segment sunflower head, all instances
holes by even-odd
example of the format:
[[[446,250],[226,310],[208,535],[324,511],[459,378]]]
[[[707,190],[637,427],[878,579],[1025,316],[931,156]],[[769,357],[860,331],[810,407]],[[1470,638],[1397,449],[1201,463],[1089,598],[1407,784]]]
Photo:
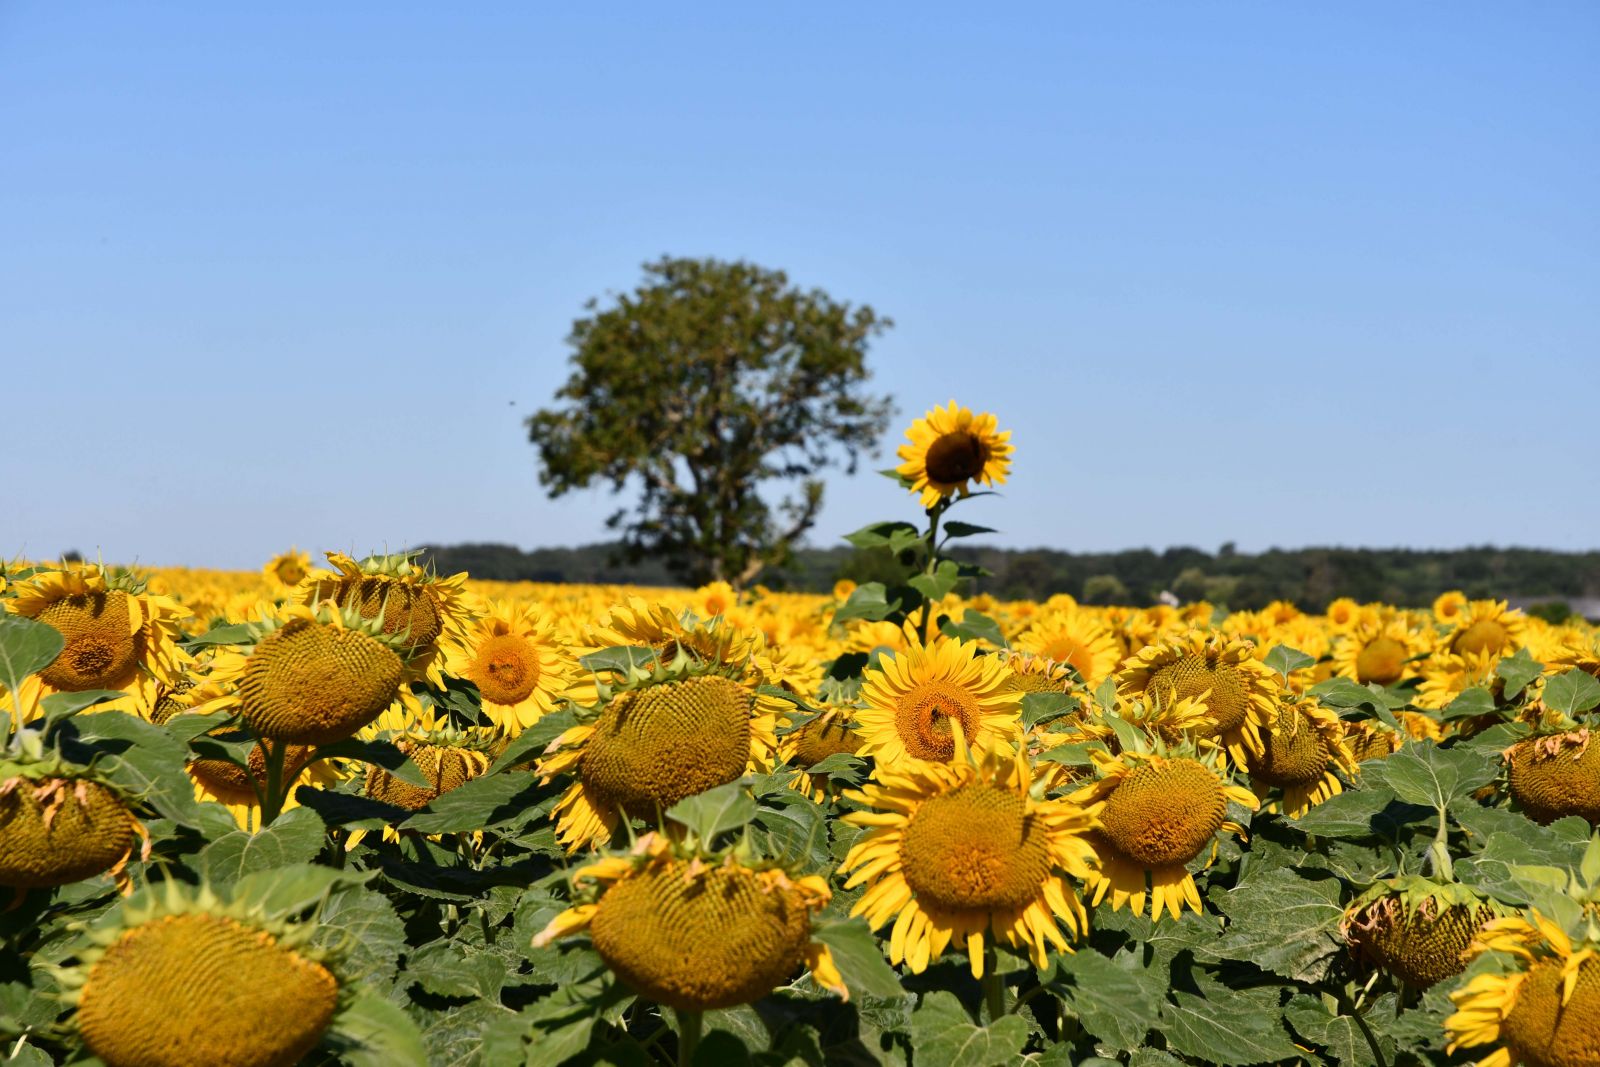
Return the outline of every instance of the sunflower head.
[[[866,670],[861,693],[864,706],[858,715],[863,745],[861,752],[888,766],[907,760],[947,762],[955,758],[957,725],[968,743],[980,749],[1013,738],[1020,728],[1020,693],[1012,681],[1013,672],[1001,657],[980,653],[975,645],[937,637],[932,643],[882,657],[877,667]]]
[[[395,640],[402,651],[418,659],[418,666],[426,669],[430,680],[440,684],[432,657],[458,643],[473,614],[463,595],[465,573],[443,578],[416,562],[416,554],[376,555],[357,561],[350,556],[331,552],[326,555],[334,570],[314,569],[303,580],[296,594],[300,602],[310,607],[327,601],[378,625],[382,633]]]
[[[1538,736],[1521,741],[1505,750],[1502,756],[1507,767],[1510,792],[1527,814],[1537,822],[1548,823],[1565,816],[1576,815],[1594,824],[1600,823],[1600,738],[1595,738],[1587,726],[1575,730]]]
[[[1486,923],[1504,913],[1502,908],[1491,899],[1480,897],[1467,887],[1454,883],[1440,883],[1416,876],[1409,876],[1380,882],[1354,901],[1342,917],[1339,929],[1354,952],[1369,963],[1382,969],[1412,988],[1424,989],[1462,972],[1466,965],[1466,950]]]
[[[89,1049],[107,1064],[171,1065],[197,1063],[284,1067],[298,1062],[318,1044],[339,1009],[341,986],[325,955],[308,944],[315,924],[270,919],[260,907],[222,900],[209,889],[187,890],[174,880],[136,895],[88,932],[88,947],[78,953],[74,964],[57,972],[70,1004],[76,1007],[75,1023]]]
[[[446,730],[412,731],[393,740],[397,748],[408,755],[427,781],[427,786],[417,786],[404,781],[375,765],[369,766],[365,783],[365,794],[371,798],[412,811],[420,810],[442,795],[483,774],[493,761],[490,752],[497,739],[492,733]]]
[[[1357,761],[1346,744],[1344,726],[1336,714],[1314,699],[1284,699],[1271,729],[1264,733],[1262,752],[1248,754],[1245,767],[1258,796],[1264,798],[1273,787],[1282,790],[1286,815],[1297,817],[1310,807],[1342,792],[1343,785],[1337,773],[1355,774]]]
[[[968,495],[973,480],[993,486],[1006,483],[1014,447],[1010,443],[1010,431],[998,432],[996,418],[989,413],[976,414],[952,400],[945,408],[933,408],[907,430],[908,443],[899,447],[897,454],[903,462],[895,471],[920,499],[923,507],[930,509],[946,498]]]
[[[262,574],[273,588],[291,590],[297,587],[311,571],[310,555],[295,548],[274,556],[262,567]]]
[[[1527,618],[1519,611],[1511,610],[1505,601],[1479,600],[1468,602],[1461,610],[1451,629],[1444,639],[1444,646],[1452,653],[1466,657],[1483,656],[1495,657],[1512,652],[1522,645],[1527,626]]]
[[[1125,660],[1117,679],[1120,693],[1157,709],[1189,703],[1203,715],[1200,723],[1189,731],[1197,738],[1215,738],[1238,764],[1263,750],[1262,732],[1271,728],[1277,710],[1280,687],[1273,672],[1253,657],[1253,645],[1214,631],[1192,630],[1157,642]]]
[[[132,856],[136,838],[144,838],[143,857],[149,857],[149,841],[124,792],[94,769],[67,762],[55,753],[43,751],[34,735],[29,734],[0,760],[0,886],[21,890],[62,886],[108,872],[122,889],[129,885],[123,870]]]
[[[483,713],[503,732],[514,735],[554,710],[577,678],[578,665],[557,634],[553,620],[533,608],[504,602],[492,604],[486,614],[470,625],[463,641],[446,655],[449,672],[476,685],[481,696]]]
[[[579,870],[572,876],[578,903],[557,917],[533,940],[536,948],[575,932],[587,931],[596,952],[626,985],[645,998],[680,1011],[701,1011],[732,1007],[757,1001],[807,965],[816,981],[843,994],[844,986],[827,947],[812,939],[813,917],[832,897],[824,878],[795,877],[780,868],[740,856],[739,850],[706,855],[658,834],[646,834],[627,854],[613,854]]]

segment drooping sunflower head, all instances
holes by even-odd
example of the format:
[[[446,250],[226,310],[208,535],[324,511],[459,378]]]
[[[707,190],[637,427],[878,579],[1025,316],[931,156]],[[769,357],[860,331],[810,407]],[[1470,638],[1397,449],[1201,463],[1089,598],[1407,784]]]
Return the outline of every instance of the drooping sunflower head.
[[[1357,764],[1391,755],[1401,747],[1405,739],[1402,734],[1381,724],[1375,720],[1359,720],[1344,722],[1345,742],[1346,748]]]
[[[1594,824],[1600,823],[1600,741],[1587,726],[1574,730],[1528,738],[1506,749],[1503,754],[1511,794],[1528,816],[1545,825],[1563,816],[1576,815]]]
[[[832,898],[825,880],[816,876],[794,877],[778,867],[761,864],[732,852],[713,855],[695,854],[657,834],[646,834],[628,854],[610,855],[576,871],[572,879],[579,902],[552,920],[533,942],[536,949],[579,931],[588,932],[594,949],[618,977],[640,996],[679,1011],[702,1011],[733,1007],[758,1000],[806,966],[817,983],[845,995],[843,982],[827,946],[812,938],[813,918]]]
[[[464,595],[465,573],[443,578],[415,562],[415,554],[370,556],[358,562],[348,555],[330,552],[326,555],[334,570],[314,569],[304,578],[296,594],[300,603],[311,606],[330,601],[365,620],[378,623],[382,633],[396,640],[408,657],[408,666],[416,676],[425,676],[438,687],[443,685],[439,663],[442,654],[459,645],[474,614]]]
[[[1495,1050],[1478,1061],[1479,1067],[1513,1067],[1516,1063],[1541,1067],[1589,1067],[1600,1062],[1600,945],[1588,934],[1576,941],[1561,925],[1538,912],[1495,919],[1484,925],[1468,955],[1490,952],[1505,953],[1512,969],[1478,973],[1449,995],[1458,1010],[1445,1021],[1450,1050],[1494,1044]]]
[[[1450,630],[1443,638],[1443,644],[1450,652],[1467,657],[1484,655],[1495,658],[1513,652],[1524,643],[1527,619],[1522,612],[1510,609],[1505,601],[1479,600],[1467,602]]]
[[[638,674],[616,687],[601,686],[599,703],[588,713],[591,720],[567,730],[552,744],[537,770],[546,782],[558,774],[571,773],[577,778],[557,805],[558,836],[573,851],[610,835],[622,816],[654,820],[678,801],[735,779],[752,769],[770,767],[776,744],[777,701],[739,680],[736,673],[680,657],[672,664]]]
[[[160,685],[174,683],[188,659],[177,644],[187,612],[173,599],[149,592],[144,582],[130,573],[95,565],[74,565],[60,570],[38,570],[9,588],[10,596],[1,601],[7,611],[49,625],[61,633],[65,644],[54,660],[24,683],[22,692],[8,697],[21,700],[25,709],[36,707],[38,697],[57,692],[116,690],[128,695],[123,699],[98,705],[99,710],[149,711]]]
[[[309,554],[292,547],[291,549],[275,556],[264,565],[262,572],[270,587],[280,590],[291,590],[296,588],[311,571],[311,560]]]
[[[931,509],[942,499],[969,494],[973,480],[993,486],[1006,483],[1014,448],[1010,443],[1010,431],[998,432],[996,416],[988,413],[976,414],[952,400],[945,408],[934,407],[907,429],[909,443],[899,447],[897,453],[902,462],[896,471],[920,498],[923,507]]]
[[[209,889],[188,890],[171,880],[137,894],[88,932],[88,944],[58,976],[75,1011],[75,1024],[88,1048],[111,1067],[179,1067],[186,1064],[227,1064],[245,1067],[291,1067],[318,1045],[340,1008],[341,984],[326,954],[310,946],[314,924],[270,917],[259,906],[222,900]]]
[[[669,664],[680,657],[721,668],[737,668],[743,679],[753,685],[765,684],[769,679],[761,675],[758,655],[762,650],[763,639],[722,619],[703,620],[691,612],[681,613],[662,603],[652,603],[633,596],[624,604],[612,606],[600,624],[586,628],[584,655],[615,648],[648,648],[660,663]]]
[[[472,682],[481,693],[483,713],[502,731],[513,736],[553,710],[579,677],[575,657],[557,635],[554,620],[533,607],[496,602],[484,616],[470,625],[462,643],[449,651],[446,662],[448,672]]]
[[[1068,693],[1075,687],[1076,679],[1072,667],[1068,664],[1053,660],[1043,655],[1009,648],[994,654],[1011,670],[1011,685],[1024,697],[1032,693]]]
[[[857,709],[852,705],[836,705],[828,707],[780,737],[777,750],[780,761],[797,770],[791,786],[821,803],[828,799],[830,779],[825,773],[811,774],[811,768],[833,755],[853,755],[861,745],[860,733],[855,727],[854,719]]]
[[[864,706],[857,717],[862,735],[862,753],[889,767],[908,760],[948,762],[956,755],[955,728],[957,723],[968,744],[983,750],[996,742],[1012,740],[1020,728],[1020,694],[1012,682],[1012,671],[1000,657],[980,653],[975,645],[936,637],[932,643],[881,657],[877,667],[866,670],[861,693]]]
[[[1283,701],[1272,727],[1263,734],[1263,749],[1260,754],[1248,753],[1245,767],[1258,798],[1265,800],[1274,788],[1282,791],[1282,812],[1293,818],[1344,790],[1338,773],[1355,774],[1357,761],[1346,745],[1344,727],[1337,715],[1314,698]]]
[[[1201,911],[1198,890],[1186,866],[1214,847],[1220,831],[1244,832],[1241,826],[1226,817],[1229,801],[1254,811],[1259,803],[1251,791],[1231,783],[1216,757],[1181,748],[1169,751],[1125,751],[1116,755],[1098,751],[1093,754],[1099,777],[1071,794],[1071,799],[1095,813],[1102,827],[1090,836],[1099,863],[1086,879],[1087,890],[1096,905],[1109,896],[1114,912],[1127,903],[1135,915],[1143,913],[1146,898],[1152,899],[1151,918],[1159,919],[1164,910],[1177,917],[1185,904]]]
[[[1384,970],[1412,988],[1423,989],[1460,973],[1466,967],[1466,951],[1486,923],[1505,912],[1493,899],[1480,897],[1466,886],[1455,883],[1437,883],[1416,875],[1379,882],[1353,902],[1342,917],[1339,929],[1354,952],[1365,961]]]
[[[920,973],[953,942],[967,953],[974,975],[982,977],[985,932],[1027,952],[1042,968],[1049,947],[1069,948],[1061,923],[1074,940],[1086,927],[1086,917],[1070,878],[1086,878],[1094,858],[1088,835],[1095,824],[1090,812],[1068,799],[1043,799],[1044,784],[1020,751],[1013,753],[1002,745],[980,754],[964,747],[953,763],[920,763],[876,770],[873,782],[848,796],[864,808],[843,820],[867,829],[852,848],[841,870],[853,872],[845,887],[869,886],[852,910],[877,928],[895,919],[889,950],[890,961]]]
[[[1194,630],[1164,639],[1126,659],[1117,678],[1120,693],[1158,709],[1190,701],[1203,715],[1203,724],[1192,732],[1198,738],[1216,738],[1236,763],[1241,765],[1249,754],[1263,751],[1263,731],[1271,728],[1277,709],[1279,685],[1273,672],[1255,659],[1250,642],[1229,638],[1217,632]]]
[[[497,737],[490,731],[446,729],[409,730],[389,738],[416,766],[426,780],[426,785],[415,785],[376,765],[369,765],[364,790],[367,797],[411,811],[420,810],[442,795],[483,774],[492,763],[491,752]]]
[[[1428,651],[1426,641],[1399,619],[1363,623],[1348,630],[1335,645],[1333,653],[1335,668],[1340,675],[1354,679],[1361,684],[1374,683],[1385,686],[1394,685],[1416,674],[1415,659]]]
[[[1030,626],[1017,637],[1014,643],[1016,648],[1071,667],[1087,687],[1094,688],[1115,671],[1121,655],[1121,648],[1106,621],[1086,610],[1074,607],[1045,613],[1035,617]]]
[[[93,768],[73,764],[41,748],[35,735],[24,735],[19,744],[0,758],[0,885],[17,891],[66,885],[106,873],[125,891],[129,885],[124,869],[134,852],[135,838],[143,838],[143,857],[148,858],[150,843],[124,792]]]
[[[410,689],[402,684],[406,671],[406,641],[384,632],[376,620],[365,620],[354,611],[323,602],[314,608],[293,606],[250,627],[252,642],[214,660],[210,681],[224,690],[224,696],[203,706],[207,710],[236,709],[260,738],[303,745],[324,744],[347,739],[375,719],[397,699],[410,699]]]

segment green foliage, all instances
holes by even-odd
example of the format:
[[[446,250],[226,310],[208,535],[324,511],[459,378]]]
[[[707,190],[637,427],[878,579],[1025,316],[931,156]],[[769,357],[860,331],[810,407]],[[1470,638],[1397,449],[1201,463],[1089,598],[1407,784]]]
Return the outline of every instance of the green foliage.
[[[799,290],[783,273],[740,262],[665,258],[645,265],[646,281],[603,310],[595,299],[569,335],[574,373],[556,393],[561,407],[541,411],[527,419],[529,435],[541,454],[541,480],[553,497],[601,481],[620,491],[632,482],[643,488],[637,508],[618,510],[610,519],[630,557],[657,556],[691,584],[723,579],[743,587],[768,566],[780,562],[816,519],[824,491],[814,473],[840,461],[853,472],[861,452],[871,449],[885,426],[889,403],[866,392],[868,342],[892,324],[867,307],[836,302],[820,290]],[[761,493],[763,482],[801,482],[798,495],[782,500],[780,523]]]

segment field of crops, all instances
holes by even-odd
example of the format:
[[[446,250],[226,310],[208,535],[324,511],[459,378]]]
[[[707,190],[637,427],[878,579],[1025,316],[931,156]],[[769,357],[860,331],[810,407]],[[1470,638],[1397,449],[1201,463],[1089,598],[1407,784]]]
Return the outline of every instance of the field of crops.
[[[1579,620],[1558,626],[1458,594],[1411,608],[1343,601],[1232,613],[1211,604],[1107,608],[962,596],[971,569],[943,555],[949,541],[992,532],[951,512],[1003,519],[1012,448],[993,418],[951,405],[914,422],[884,497],[909,518],[865,525],[851,541],[894,551],[905,578],[809,596],[716,585],[690,590],[487,583],[425,572],[406,556],[284,553],[255,574],[14,561],[0,584],[0,666],[6,742],[0,760],[0,1063],[137,1065],[420,1064],[988,1065],[1369,1064],[1600,1065],[1600,754],[1588,742],[1600,691],[1600,632]]]

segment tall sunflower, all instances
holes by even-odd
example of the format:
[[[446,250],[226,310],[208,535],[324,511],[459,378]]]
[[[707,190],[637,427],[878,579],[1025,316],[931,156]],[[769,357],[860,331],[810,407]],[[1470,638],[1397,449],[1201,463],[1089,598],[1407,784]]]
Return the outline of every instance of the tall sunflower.
[[[505,733],[514,735],[550,713],[578,676],[578,666],[570,651],[557,636],[554,622],[533,605],[516,605],[506,601],[492,604],[484,616],[470,624],[461,643],[451,648],[446,657],[446,671],[474,683],[481,693],[483,714]]]
[[[945,498],[968,495],[973,480],[992,486],[1005,484],[1014,449],[1010,442],[1011,431],[998,432],[996,416],[988,413],[976,414],[951,400],[946,408],[933,408],[909,427],[907,433],[910,443],[899,447],[897,453],[902,462],[896,471],[920,497],[922,506],[929,510]]]
[[[536,949],[573,933],[588,932],[595,951],[629,988],[645,998],[679,1011],[696,1012],[737,1006],[759,1000],[805,966],[818,984],[848,996],[828,946],[812,937],[813,916],[832,899],[826,881],[818,876],[794,877],[774,866],[753,865],[734,854],[702,856],[653,833],[643,836],[627,854],[607,856],[577,870],[571,879],[581,901],[554,918],[532,941]]]
[[[1014,647],[1072,667],[1088,687],[1093,689],[1114,672],[1121,657],[1121,649],[1109,626],[1100,618],[1083,609],[1073,608],[1047,612],[1037,617],[1013,642]]]
[[[1093,752],[1098,778],[1068,796],[1097,816],[1101,828],[1089,835],[1099,863],[1086,879],[1086,891],[1096,906],[1109,896],[1114,912],[1127,904],[1135,915],[1143,914],[1146,897],[1151,900],[1151,917],[1158,920],[1165,911],[1178,918],[1185,904],[1200,912],[1200,896],[1187,866],[1208,850],[1215,852],[1216,834],[1225,830],[1241,835],[1244,829],[1225,817],[1229,800],[1255,811],[1259,802],[1250,790],[1231,784],[1208,757],[1127,750],[1118,755]]]
[[[1243,765],[1248,755],[1263,753],[1263,731],[1271,728],[1277,709],[1278,682],[1273,672],[1255,659],[1252,644],[1212,631],[1192,630],[1160,640],[1125,660],[1117,677],[1120,694],[1158,708],[1190,700],[1204,714],[1204,724],[1194,731],[1198,738],[1215,738],[1237,765]]]
[[[1014,754],[998,747],[976,757],[961,744],[955,761],[878,768],[873,784],[845,795],[865,809],[845,816],[844,821],[867,830],[848,853],[840,872],[852,872],[845,888],[869,887],[851,910],[877,929],[894,918],[888,959],[919,974],[954,941],[968,956],[973,976],[983,978],[985,933],[1027,952],[1037,967],[1045,967],[1049,945],[1066,951],[1070,944],[1059,928],[1063,922],[1074,940],[1087,928],[1087,916],[1068,877],[1088,878],[1094,854],[1086,834],[1097,824],[1088,812],[1072,801],[1036,797],[1035,775],[1020,750]]]
[[[1470,952],[1507,952],[1517,967],[1508,973],[1479,973],[1450,995],[1458,1010],[1444,1022],[1450,1040],[1448,1051],[1493,1044],[1499,1047],[1476,1062],[1478,1067],[1511,1067],[1519,1063],[1536,1067],[1591,1067],[1600,1062],[1600,944],[1587,938],[1577,942],[1554,920],[1533,911],[1528,918],[1514,916],[1488,922]]]
[[[17,702],[26,715],[35,711],[41,698],[55,693],[100,690],[121,691],[124,697],[96,705],[96,710],[121,710],[147,714],[157,699],[159,686],[175,683],[188,659],[178,644],[186,611],[175,600],[149,592],[146,584],[127,572],[91,565],[36,572],[11,586],[3,605],[8,612],[50,625],[62,634],[65,644],[53,662],[21,683],[18,693],[6,694],[6,702]]]
[[[954,727],[958,722],[963,735],[974,748],[986,749],[996,741],[1010,741],[1020,728],[1020,693],[1011,683],[1012,672],[998,656],[980,654],[975,645],[937,637],[928,646],[914,645],[908,651],[880,657],[879,666],[865,671],[861,695],[864,706],[856,717],[863,740],[860,754],[873,757],[880,765],[894,766],[907,760],[950,761],[956,754]]]
[[[624,816],[653,820],[679,801],[754,770],[770,768],[776,744],[776,713],[785,701],[761,693],[718,664],[695,663],[683,652],[672,665],[638,673],[617,686],[601,685],[598,703],[585,714],[588,720],[565,731],[550,747],[536,769],[544,782],[567,773],[576,778],[554,807],[558,839],[574,852],[610,837]]]

